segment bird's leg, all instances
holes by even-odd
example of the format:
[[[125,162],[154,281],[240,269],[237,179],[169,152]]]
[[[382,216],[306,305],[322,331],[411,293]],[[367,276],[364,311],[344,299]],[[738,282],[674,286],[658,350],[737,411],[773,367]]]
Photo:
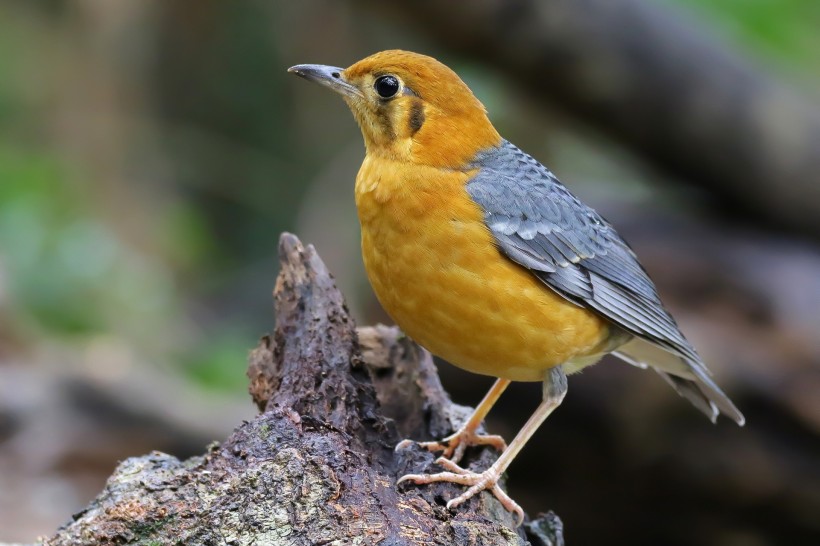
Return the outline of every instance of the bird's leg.
[[[440,458],[435,462],[449,471],[435,474],[411,474],[403,476],[398,482],[411,481],[418,484],[427,484],[435,482],[449,482],[469,486],[465,492],[447,503],[447,508],[453,508],[463,503],[483,490],[489,489],[506,509],[516,514],[518,525],[522,524],[524,515],[519,505],[500,489],[497,482],[515,457],[543,422],[562,402],[567,391],[567,382],[563,369],[559,366],[549,370],[544,382],[544,399],[501,456],[487,470],[478,473],[462,468],[449,460]]]
[[[468,420],[453,434],[439,441],[421,442],[417,444],[430,451],[443,451],[442,457],[454,463],[458,463],[463,456],[467,447],[478,445],[489,445],[502,452],[507,448],[506,443],[501,436],[477,434],[476,431],[488,413],[500,396],[510,383],[508,379],[498,379],[476,408]],[[404,440],[396,445],[396,450],[404,449],[415,442],[411,440]]]

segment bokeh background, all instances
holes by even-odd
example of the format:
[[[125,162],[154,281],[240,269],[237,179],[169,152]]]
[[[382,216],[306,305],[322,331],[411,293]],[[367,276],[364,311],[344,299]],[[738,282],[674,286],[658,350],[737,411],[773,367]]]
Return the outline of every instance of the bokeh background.
[[[184,458],[201,452],[254,412],[246,392],[245,357],[259,336],[271,330],[277,237],[285,229],[314,244],[336,276],[359,323],[389,322],[367,285],[360,257],[352,185],[364,149],[353,119],[338,97],[286,74],[288,65],[311,62],[346,66],[379,49],[406,48],[434,55],[458,71],[485,104],[501,133],[546,163],[578,194],[610,219],[634,246],[680,323],[749,421],[744,430],[724,421],[713,427],[655,375],[609,360],[572,379],[569,398],[510,469],[511,491],[531,514],[553,508],[564,520],[569,543],[772,545],[820,544],[820,8],[816,0],[644,0],[421,2],[212,0],[64,1],[3,0],[0,4],[0,541],[26,541],[51,533],[95,496],[118,460],[158,449]],[[489,428],[510,438],[540,398],[538,385],[515,385],[490,418]],[[441,364],[443,379],[456,401],[474,405],[491,382]]]

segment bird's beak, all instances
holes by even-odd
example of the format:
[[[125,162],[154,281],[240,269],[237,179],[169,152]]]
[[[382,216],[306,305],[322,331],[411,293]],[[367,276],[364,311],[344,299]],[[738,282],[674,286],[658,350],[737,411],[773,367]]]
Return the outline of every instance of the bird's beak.
[[[336,67],[321,65],[304,64],[294,66],[289,68],[288,72],[299,76],[327,87],[336,92],[343,95],[353,97],[362,97],[361,91],[356,87],[345,80],[342,74],[344,69]]]

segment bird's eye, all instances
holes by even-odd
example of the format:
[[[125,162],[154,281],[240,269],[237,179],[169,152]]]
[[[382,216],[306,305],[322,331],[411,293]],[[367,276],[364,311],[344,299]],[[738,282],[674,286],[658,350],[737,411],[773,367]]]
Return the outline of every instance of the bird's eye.
[[[389,98],[394,96],[398,92],[400,85],[398,80],[396,77],[389,75],[378,77],[374,83],[374,87],[379,96],[383,98]]]

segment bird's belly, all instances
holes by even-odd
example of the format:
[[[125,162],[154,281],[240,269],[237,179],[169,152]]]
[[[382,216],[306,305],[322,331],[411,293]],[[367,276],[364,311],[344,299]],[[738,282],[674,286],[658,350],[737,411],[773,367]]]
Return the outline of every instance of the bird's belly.
[[[480,210],[470,201],[468,208],[460,195],[455,203],[439,203],[423,213],[388,204],[362,215],[362,250],[367,273],[376,295],[387,312],[404,332],[434,354],[461,368],[477,373],[521,381],[541,381],[547,369],[563,363],[595,361],[586,357],[597,354],[608,335],[606,323],[595,315],[561,298],[525,269],[500,254],[483,222]]]

